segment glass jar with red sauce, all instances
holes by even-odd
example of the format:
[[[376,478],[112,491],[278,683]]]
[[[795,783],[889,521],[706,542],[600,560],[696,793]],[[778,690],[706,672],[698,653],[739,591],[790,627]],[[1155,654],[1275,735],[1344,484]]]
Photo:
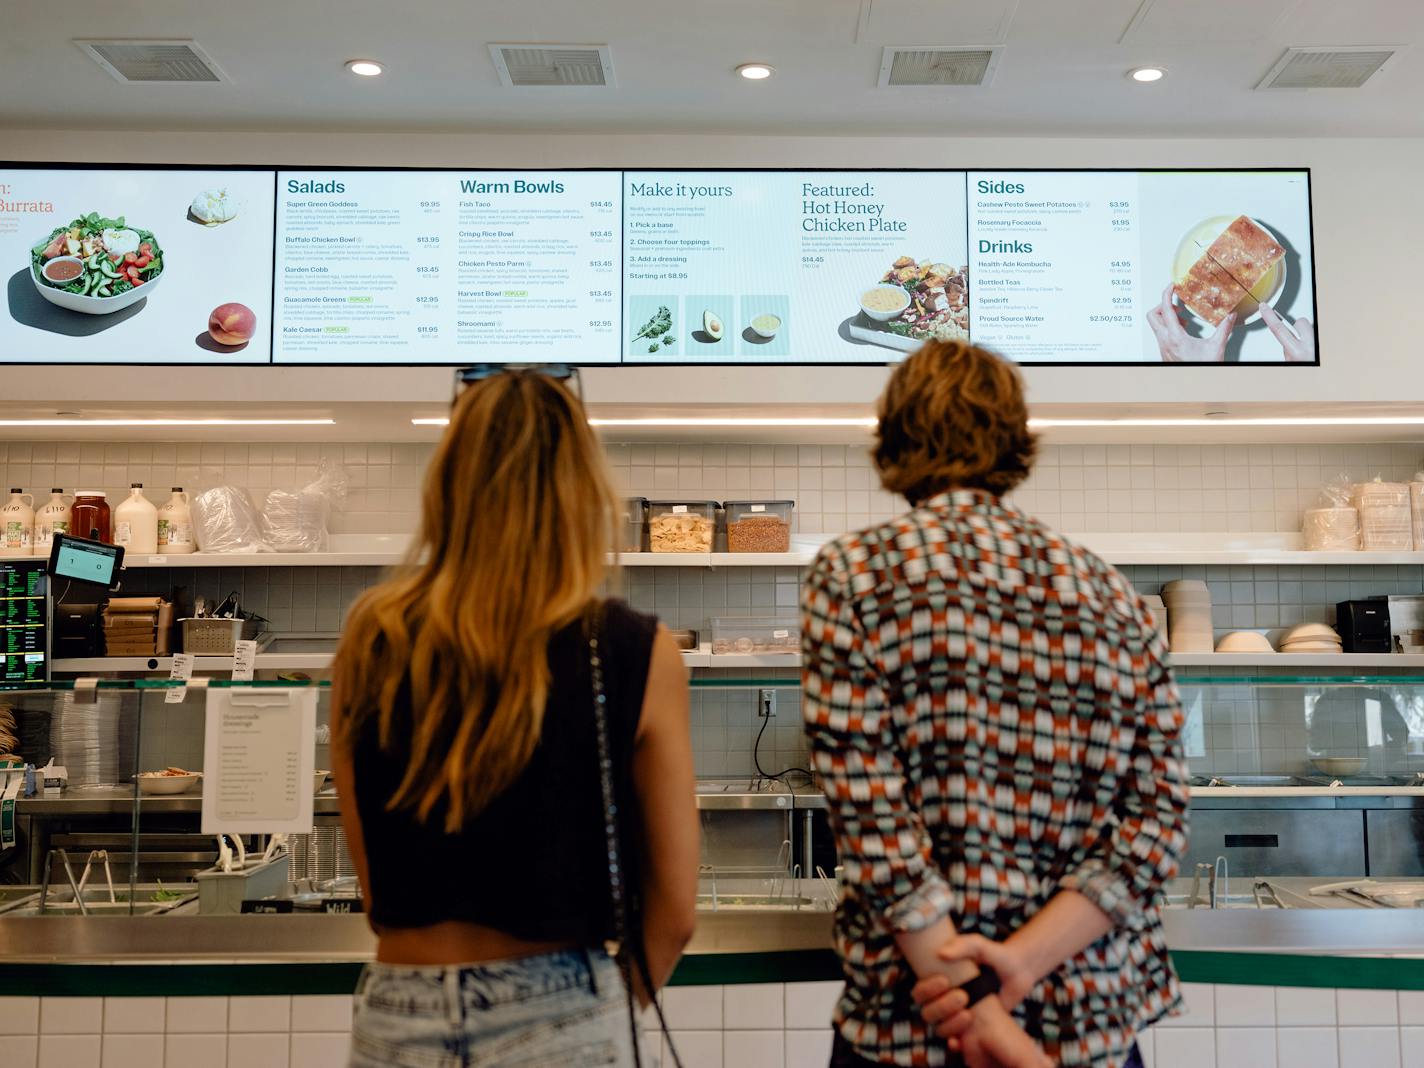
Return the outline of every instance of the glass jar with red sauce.
[[[111,510],[104,492],[80,490],[76,492],[72,508],[70,531],[77,537],[92,539],[107,543],[112,543]]]

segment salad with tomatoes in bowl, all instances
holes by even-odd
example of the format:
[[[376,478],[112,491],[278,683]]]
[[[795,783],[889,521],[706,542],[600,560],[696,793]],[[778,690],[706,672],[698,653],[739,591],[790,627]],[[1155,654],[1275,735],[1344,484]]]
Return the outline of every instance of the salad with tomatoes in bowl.
[[[152,232],[127,225],[124,217],[108,218],[93,212],[55,230],[31,248],[31,270],[33,282],[43,298],[61,307],[88,314],[106,314],[126,308],[146,296],[161,278],[164,268],[164,253]]]

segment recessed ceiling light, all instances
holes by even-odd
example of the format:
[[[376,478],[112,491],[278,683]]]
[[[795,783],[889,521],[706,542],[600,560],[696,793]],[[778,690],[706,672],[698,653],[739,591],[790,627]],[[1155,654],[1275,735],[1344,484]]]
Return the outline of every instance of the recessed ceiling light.
[[[347,70],[354,74],[365,77],[374,77],[383,73],[383,68],[381,64],[373,60],[365,59],[354,59],[346,62],[345,66]]]
[[[764,63],[746,63],[737,67],[736,71],[741,77],[751,80],[764,80],[769,78],[776,72],[771,65]]]
[[[1154,66],[1144,66],[1127,71],[1128,77],[1137,82],[1146,83],[1159,81],[1165,77],[1166,73],[1165,68]]]

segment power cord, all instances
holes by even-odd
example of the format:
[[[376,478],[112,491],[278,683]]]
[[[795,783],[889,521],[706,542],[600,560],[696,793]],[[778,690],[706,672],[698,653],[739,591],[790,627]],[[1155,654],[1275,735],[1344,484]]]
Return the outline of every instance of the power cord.
[[[787,777],[792,774],[798,773],[806,777],[808,782],[815,780],[813,774],[809,769],[796,766],[790,766],[774,774],[766,772],[761,766],[759,756],[759,749],[762,738],[770,720],[771,716],[764,716],[762,724],[754,742],[753,758],[756,771],[761,778],[773,781],[777,781],[789,786],[787,782]]]

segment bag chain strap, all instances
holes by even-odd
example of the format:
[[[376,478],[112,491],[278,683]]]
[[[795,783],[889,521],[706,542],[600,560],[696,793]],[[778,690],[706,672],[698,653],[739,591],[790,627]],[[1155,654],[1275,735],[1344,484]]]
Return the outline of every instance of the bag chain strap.
[[[640,935],[629,930],[626,903],[626,891],[619,847],[618,810],[614,791],[613,768],[607,719],[606,696],[599,636],[601,615],[601,611],[595,613],[590,631],[589,646],[600,784],[604,811],[604,824],[615,937],[618,945],[615,955],[627,990],[629,1022],[634,1064],[642,1068],[631,961],[635,962],[655,1010],[674,1068],[684,1068],[671,1041],[661,1003],[653,994],[653,986],[645,956],[640,950]]]

